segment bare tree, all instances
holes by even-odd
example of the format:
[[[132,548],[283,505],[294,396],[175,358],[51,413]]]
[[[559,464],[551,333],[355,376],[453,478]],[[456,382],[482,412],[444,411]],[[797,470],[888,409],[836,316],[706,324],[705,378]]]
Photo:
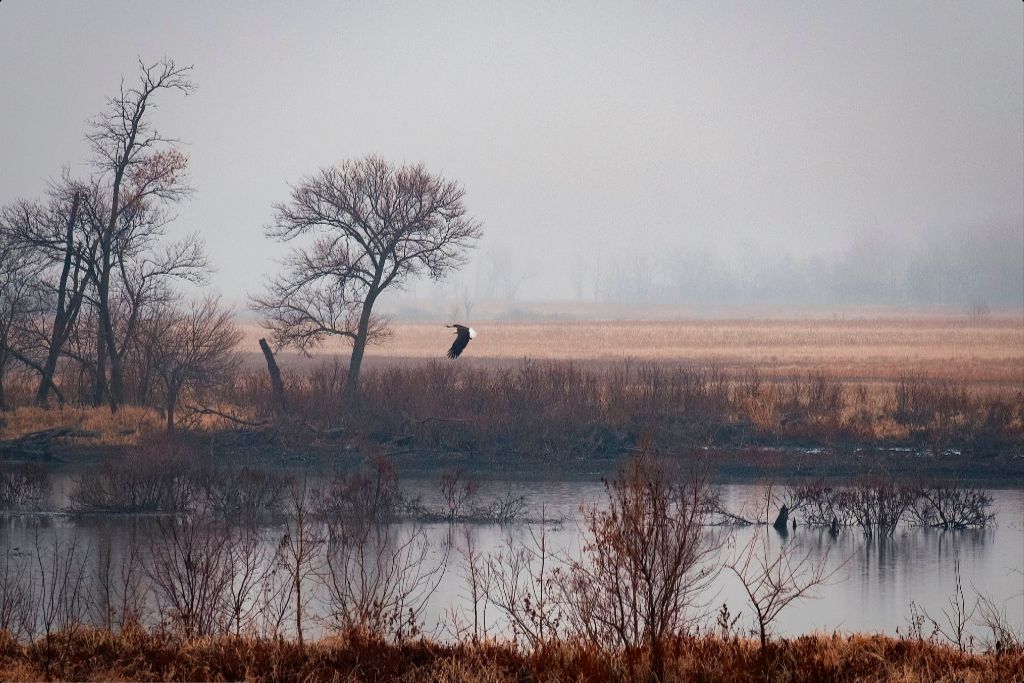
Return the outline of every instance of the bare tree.
[[[733,561],[726,565],[740,580],[756,617],[762,649],[765,645],[771,625],[784,609],[797,600],[810,597],[814,588],[827,582],[836,570],[826,571],[828,551],[815,560],[811,551],[799,556],[793,543],[783,543],[777,553],[773,553],[768,537],[772,532],[765,528],[755,530],[750,540]]]
[[[93,162],[97,169],[97,199],[89,216],[96,232],[98,248],[91,275],[95,288],[95,303],[99,323],[97,345],[97,397],[103,390],[106,362],[110,362],[110,380],[107,398],[113,411],[124,401],[123,358],[126,344],[118,342],[114,305],[115,279],[120,272],[128,301],[134,299],[129,281],[140,273],[130,273],[133,259],[139,264],[153,263],[157,272],[190,272],[194,254],[187,254],[184,268],[174,261],[162,263],[144,256],[170,219],[165,207],[185,197],[191,190],[183,181],[188,159],[177,148],[178,140],[164,136],[153,127],[150,114],[155,107],[156,96],[163,91],[178,91],[187,95],[194,89],[190,79],[191,67],[181,67],[167,58],[151,65],[139,62],[139,82],[133,87],[126,87],[123,80],[118,94],[108,99],[107,108],[92,122],[92,131],[87,137],[93,152]]]
[[[252,299],[277,347],[290,346],[306,351],[335,335],[353,343],[345,394],[349,403],[358,395],[359,372],[366,345],[388,334],[387,322],[373,315],[374,303],[388,287],[402,287],[410,277],[424,273],[437,281],[464,262],[464,251],[473,246],[481,234],[480,223],[468,216],[463,201],[465,192],[457,183],[429,173],[422,165],[396,167],[373,155],[319,171],[293,187],[290,201],[275,206],[275,221],[265,229],[268,236],[288,243],[307,236],[315,237],[311,244],[295,248],[284,262],[285,273],[268,281],[266,294]]]
[[[48,315],[38,316],[28,333],[36,338],[33,345],[46,353],[38,364],[25,360],[41,375],[35,403],[46,407],[51,389],[56,389],[54,377],[59,359],[76,325],[84,300],[95,250],[95,242],[83,219],[83,205],[93,199],[91,187],[72,181],[66,172],[61,180],[51,185],[48,203],[19,201],[0,210],[0,241],[12,246],[40,265],[36,302]],[[57,390],[58,398],[63,401],[63,395]]]
[[[39,307],[35,292],[38,279],[42,267],[37,256],[10,239],[4,231],[0,230],[0,410],[6,410],[5,377],[10,360],[17,359],[30,364],[35,364],[27,356],[23,346],[24,330],[28,322],[38,311]]]
[[[234,323],[231,311],[219,308],[219,299],[210,297],[193,303],[184,310],[166,308],[145,323],[144,343],[150,354],[153,371],[162,390],[167,432],[173,431],[176,407],[183,392],[198,392],[205,388],[225,382],[240,362],[236,349],[242,338],[242,333]]]

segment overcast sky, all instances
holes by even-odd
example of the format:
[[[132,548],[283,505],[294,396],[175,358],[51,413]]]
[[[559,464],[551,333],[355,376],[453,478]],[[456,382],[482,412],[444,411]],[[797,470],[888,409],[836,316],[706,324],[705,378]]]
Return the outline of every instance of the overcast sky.
[[[0,16],[0,203],[40,195],[65,163],[84,172],[86,120],[101,110],[123,76],[134,80],[136,57],[194,63],[197,91],[188,98],[162,93],[154,120],[161,132],[187,140],[194,197],[179,209],[179,230],[201,232],[218,269],[212,286],[234,300],[256,290],[282,249],[262,236],[273,202],[286,199],[289,184],[322,166],[375,152],[395,161],[418,162],[465,185],[468,205],[487,230],[469,273],[502,249],[534,274],[522,295],[535,298],[571,296],[570,266],[579,251],[586,257],[666,253],[695,244],[729,257],[828,254],[872,235],[905,235],[943,241],[953,229],[994,223],[1011,226],[1007,249],[1020,249],[1024,218],[1024,4],[1007,0],[980,2],[353,3],[339,2],[45,2],[1,0]]]

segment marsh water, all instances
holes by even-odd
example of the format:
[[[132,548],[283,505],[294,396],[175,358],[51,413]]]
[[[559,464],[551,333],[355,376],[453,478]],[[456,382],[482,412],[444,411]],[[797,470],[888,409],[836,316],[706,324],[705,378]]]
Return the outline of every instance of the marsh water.
[[[987,529],[944,531],[901,525],[890,538],[866,538],[859,528],[844,528],[836,536],[823,529],[802,526],[797,513],[797,527],[782,536],[768,526],[708,528],[708,532],[722,536],[722,560],[736,553],[755,533],[766,536],[771,553],[786,545],[794,547],[797,556],[825,560],[833,573],[827,584],[815,590],[813,598],[798,601],[782,613],[773,628],[778,636],[815,632],[862,632],[907,633],[912,604],[943,625],[956,589],[957,566],[965,598],[970,604],[980,593],[997,605],[1017,632],[1024,630],[1024,489],[992,489],[996,523]],[[449,638],[452,615],[471,620],[472,609],[466,579],[465,547],[469,542],[483,558],[501,551],[510,542],[524,542],[543,525],[551,548],[557,553],[578,553],[583,538],[579,512],[581,504],[602,501],[605,491],[599,483],[506,481],[483,483],[478,494],[480,500],[510,494],[524,497],[527,516],[533,519],[504,525],[429,523],[421,525],[428,543],[426,561],[445,568],[438,575],[422,617],[427,633]],[[86,564],[86,594],[94,572],[89,567],[99,548],[109,547],[115,557],[122,552],[139,520],[125,515],[71,516],[60,512],[74,483],[73,476],[55,477],[47,512],[9,514],[0,519],[0,556],[27,557],[35,547],[62,547],[74,540]],[[737,627],[750,628],[752,614],[736,577],[723,571],[701,598],[710,627],[723,603],[732,615],[741,615]],[[721,486],[722,501],[732,510],[756,508],[764,489],[756,485],[736,484]],[[402,489],[429,504],[439,497],[436,482],[406,481]],[[276,548],[282,539],[283,527],[268,524],[259,531],[266,548]],[[323,632],[324,622],[315,618],[320,606],[314,590],[306,629]],[[489,607],[484,624],[492,634],[506,627],[496,608]],[[970,628],[980,639],[983,629],[977,623]],[[26,562],[23,571],[34,572],[37,564]]]

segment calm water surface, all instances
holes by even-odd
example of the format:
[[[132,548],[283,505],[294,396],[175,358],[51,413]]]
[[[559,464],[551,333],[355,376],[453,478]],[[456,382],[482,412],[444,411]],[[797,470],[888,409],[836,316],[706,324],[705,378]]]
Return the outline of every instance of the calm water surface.
[[[814,599],[799,601],[782,613],[775,626],[776,634],[789,635],[818,631],[905,632],[912,602],[940,621],[955,589],[955,567],[958,561],[964,589],[970,601],[980,592],[1001,605],[1013,627],[1024,630],[1024,489],[991,490],[995,501],[996,525],[986,530],[944,531],[907,527],[898,529],[892,538],[867,540],[859,529],[844,529],[834,538],[825,530],[799,526],[784,537],[765,527],[727,527],[708,530],[730,536],[723,553],[735,553],[754,533],[765,534],[773,551],[787,543],[815,560],[827,555],[828,567],[837,569],[829,584],[816,590]],[[483,555],[501,550],[508,539],[525,540],[530,530],[525,523],[507,525],[426,525],[431,561],[440,562],[447,543],[454,543],[446,570],[432,596],[425,615],[427,630],[444,636],[442,623],[452,611],[469,610],[461,549],[469,538]],[[109,542],[116,554],[123,550],[131,518],[94,516],[74,518],[59,514],[7,515],[0,520],[0,551],[15,556],[31,551],[37,534],[45,542],[76,540],[87,554]],[[489,482],[481,486],[480,500],[511,492],[525,497],[530,515],[555,520],[546,524],[549,541],[558,552],[578,553],[581,540],[578,511],[582,502],[603,500],[603,486],[589,483]],[[713,612],[725,602],[732,614],[743,614],[742,624],[750,625],[750,612],[737,578],[723,571],[703,600]],[[758,485],[729,485],[722,487],[723,500],[730,509],[753,508],[764,490]],[[434,483],[408,482],[402,488],[430,504],[439,498]],[[71,480],[63,477],[54,488],[54,507],[66,498]],[[276,547],[283,532],[280,528],[266,528],[263,533],[268,547]],[[503,629],[496,609],[487,610],[492,632]]]

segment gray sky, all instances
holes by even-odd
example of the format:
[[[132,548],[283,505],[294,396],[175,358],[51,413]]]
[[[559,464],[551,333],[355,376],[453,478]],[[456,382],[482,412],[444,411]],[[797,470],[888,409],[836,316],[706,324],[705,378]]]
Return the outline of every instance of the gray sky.
[[[470,210],[485,223],[486,237],[464,277],[479,279],[489,260],[504,252],[532,276],[519,294],[529,298],[572,296],[572,262],[651,257],[688,251],[693,245],[739,263],[786,254],[799,258],[838,252],[872,238],[944,241],[952,231],[996,223],[1008,249],[1021,249],[1024,218],[1024,4],[1017,2],[418,3],[38,2],[2,0],[0,12],[0,203],[40,195],[64,163],[84,170],[86,120],[100,111],[123,75],[133,80],[137,55],[150,62],[165,55],[195,66],[196,94],[163,96],[154,120],[161,131],[187,140],[195,197],[179,210],[178,230],[201,232],[218,269],[212,286],[235,300],[256,289],[282,248],[261,236],[273,203],[287,197],[288,184],[324,165],[374,152],[396,161],[418,161],[465,184]]]

